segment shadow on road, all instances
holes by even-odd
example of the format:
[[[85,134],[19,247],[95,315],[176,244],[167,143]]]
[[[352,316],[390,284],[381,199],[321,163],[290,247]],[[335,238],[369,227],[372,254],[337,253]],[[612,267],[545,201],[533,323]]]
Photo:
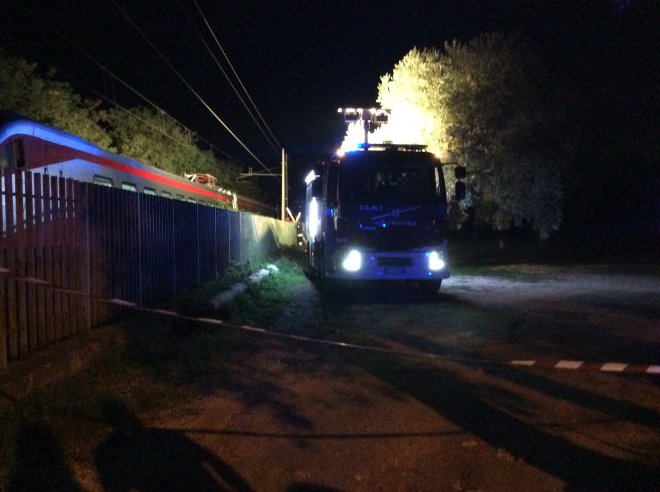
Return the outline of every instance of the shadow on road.
[[[101,481],[104,490],[193,490],[197,491],[218,490],[231,490],[248,491],[252,489],[244,478],[228,464],[193,441],[181,432],[146,427],[120,403],[115,401],[109,401],[105,403],[104,416],[107,422],[114,430],[98,447],[95,453],[95,461]]]
[[[313,483],[308,483],[296,482],[287,487],[286,492],[341,492],[341,489],[338,489],[317,484]]]
[[[19,463],[9,477],[7,491],[58,490],[75,492],[83,490],[73,476],[66,463],[59,440],[48,426],[34,423],[23,426],[19,431],[16,438],[16,455]]]
[[[479,354],[464,350],[459,351],[454,348],[433,342],[425,338],[416,336],[409,333],[400,332],[389,337],[409,347],[424,351],[460,357],[460,363],[465,366],[504,380],[518,384],[535,390],[547,395],[599,412],[606,413],[617,419],[621,419],[647,426],[655,427],[660,420],[660,414],[654,411],[627,401],[623,401],[578,388],[565,385],[531,372],[517,369],[513,367],[485,363]]]
[[[393,305],[402,304],[460,302],[457,298],[440,290],[439,292],[433,291],[418,283],[398,281],[379,282],[375,281],[349,281],[345,282],[333,280],[328,280],[321,282],[315,279],[311,279],[317,290],[321,293],[323,300],[329,303],[341,305],[380,304],[386,304]]]
[[[357,363],[382,381],[395,387],[427,405],[439,414],[455,423],[465,431],[479,437],[497,449],[504,449],[512,455],[564,481],[568,490],[597,490],[601,491],[628,490],[660,490],[660,479],[658,471],[642,464],[613,458],[582,447],[509,414],[506,409],[524,410],[525,400],[518,394],[504,392],[500,387],[466,380],[457,372],[452,372],[424,363],[391,357],[385,364],[366,357]],[[509,380],[566,400],[603,409],[602,405],[614,415],[649,425],[652,421],[657,422],[657,416],[645,409],[631,407],[625,404],[546,381],[542,378],[509,370],[497,370],[492,376]],[[410,339],[405,342],[412,348],[418,348],[418,341]],[[434,351],[441,354],[447,347],[437,346]],[[425,349],[432,342],[423,339]]]

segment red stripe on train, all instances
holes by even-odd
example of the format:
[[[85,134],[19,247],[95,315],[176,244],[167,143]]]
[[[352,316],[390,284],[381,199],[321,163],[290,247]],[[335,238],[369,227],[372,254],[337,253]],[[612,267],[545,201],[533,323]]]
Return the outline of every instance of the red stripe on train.
[[[198,188],[197,186],[183,182],[177,180],[166,176],[162,176],[154,172],[142,169],[115,161],[106,157],[98,156],[84,151],[63,147],[59,148],[64,151],[65,156],[61,156],[53,162],[47,162],[47,164],[55,164],[63,158],[68,160],[78,158],[109,168],[124,172],[142,178],[180,189],[226,202],[231,202],[231,198],[214,191]]]

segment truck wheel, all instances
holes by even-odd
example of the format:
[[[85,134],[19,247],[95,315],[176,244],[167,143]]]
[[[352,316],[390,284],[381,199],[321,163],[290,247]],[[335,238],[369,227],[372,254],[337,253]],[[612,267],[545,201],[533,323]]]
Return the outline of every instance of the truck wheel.
[[[325,281],[326,279],[326,260],[325,256],[324,245],[322,245],[319,251],[318,264],[318,276],[321,281]]]
[[[315,269],[313,264],[312,251],[312,245],[311,243],[307,243],[306,248],[306,254],[307,258],[306,267],[306,271],[307,275],[311,276],[315,276]]]
[[[426,280],[428,281],[424,281],[420,282],[420,286],[425,290],[429,292],[436,293],[438,293],[442,283],[442,280]]]
[[[325,259],[324,248],[322,243],[314,243],[313,260],[313,266],[312,270],[315,277],[321,280],[325,279]]]

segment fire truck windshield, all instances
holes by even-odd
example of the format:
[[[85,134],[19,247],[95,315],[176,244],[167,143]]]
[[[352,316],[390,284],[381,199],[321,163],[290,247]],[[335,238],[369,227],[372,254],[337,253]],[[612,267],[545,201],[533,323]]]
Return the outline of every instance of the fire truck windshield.
[[[441,168],[428,153],[409,153],[369,152],[345,158],[339,168],[339,191],[340,200],[377,202],[420,203],[445,199],[445,186]]]

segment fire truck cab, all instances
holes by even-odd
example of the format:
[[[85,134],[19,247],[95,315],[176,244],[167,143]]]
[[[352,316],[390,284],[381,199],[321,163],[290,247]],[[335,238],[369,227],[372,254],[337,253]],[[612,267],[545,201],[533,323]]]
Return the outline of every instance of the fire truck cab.
[[[419,145],[365,144],[357,150],[340,154],[318,165],[307,175],[305,232],[309,265],[312,272],[321,279],[386,280],[407,280],[419,282],[437,291],[442,281],[450,276],[447,255],[447,201],[443,168],[439,159]],[[458,181],[456,193],[458,199],[464,192],[464,183]],[[457,168],[456,178],[464,177],[464,168]]]

